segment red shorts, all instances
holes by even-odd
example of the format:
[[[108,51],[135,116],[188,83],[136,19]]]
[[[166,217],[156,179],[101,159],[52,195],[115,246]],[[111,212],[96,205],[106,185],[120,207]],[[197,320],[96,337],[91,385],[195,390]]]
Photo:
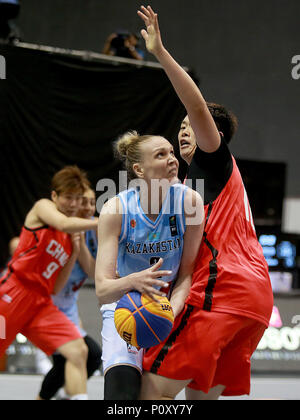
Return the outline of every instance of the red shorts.
[[[2,320],[5,320],[5,339],[0,339],[0,357],[4,354],[9,345],[13,342],[17,334],[21,333],[27,337],[33,344],[41,349],[48,355],[53,354],[59,347],[68,342],[82,337],[78,329],[54,304],[50,296],[44,296],[23,286],[19,280],[12,274],[5,284],[0,287],[0,315]]]
[[[189,387],[196,390],[200,390],[206,393],[213,387],[221,384],[226,387],[222,395],[242,395],[250,393],[250,382],[251,368],[250,359],[264,333],[266,326],[258,321],[248,318],[230,314],[213,312],[208,312],[190,305],[186,305],[184,311],[176,318],[172,332],[164,342],[157,346],[151,348],[145,353],[143,365],[144,370],[169,378],[179,380],[191,379]]]

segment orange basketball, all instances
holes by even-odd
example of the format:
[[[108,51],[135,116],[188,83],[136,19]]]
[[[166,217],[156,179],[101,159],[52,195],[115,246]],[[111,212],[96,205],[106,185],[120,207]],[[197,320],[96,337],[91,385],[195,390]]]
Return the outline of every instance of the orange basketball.
[[[133,291],[123,296],[120,300],[115,311],[114,319],[116,328],[119,334],[127,343],[139,348],[148,348],[156,345],[165,340],[171,331],[174,321],[173,311],[169,301],[166,297],[156,296],[158,303],[146,295]]]

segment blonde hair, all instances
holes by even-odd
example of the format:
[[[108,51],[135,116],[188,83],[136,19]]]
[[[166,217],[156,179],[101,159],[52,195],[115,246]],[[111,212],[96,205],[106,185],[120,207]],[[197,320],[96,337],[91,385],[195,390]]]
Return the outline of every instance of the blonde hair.
[[[150,135],[145,135],[141,136],[135,131],[129,131],[120,137],[115,143],[115,153],[118,159],[122,160],[127,171],[129,179],[133,179],[138,178],[133,168],[133,164],[142,162],[143,157],[140,145],[154,136]]]

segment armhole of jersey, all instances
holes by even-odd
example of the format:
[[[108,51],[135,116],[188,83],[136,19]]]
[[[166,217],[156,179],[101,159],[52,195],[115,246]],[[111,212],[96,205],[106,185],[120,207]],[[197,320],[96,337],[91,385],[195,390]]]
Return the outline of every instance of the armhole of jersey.
[[[185,219],[184,202],[185,194],[187,190],[188,187],[182,184],[178,184],[180,185],[173,187],[175,191],[174,191],[176,199],[175,200],[175,214],[178,216],[179,224],[180,231],[182,236],[184,235],[186,228]],[[174,199],[170,201],[172,202]]]
[[[36,232],[36,231],[44,229],[48,229],[49,227],[49,225],[44,225],[40,227],[36,228],[30,228],[24,225],[24,229],[31,232]]]
[[[189,187],[185,186],[184,187],[181,191],[181,215],[180,219],[181,225],[182,234],[183,236],[186,230],[185,213],[184,203],[185,199],[185,195],[188,188]]]
[[[32,233],[37,243],[38,241],[39,243],[39,239],[36,232],[40,230],[47,229],[50,227],[48,225],[44,225],[40,227],[36,228],[30,228],[24,225],[25,226],[23,226],[25,230]]]
[[[127,200],[127,195],[125,195],[125,200],[124,197],[124,193],[120,193],[117,197],[118,197],[121,203],[123,209],[122,214],[122,225],[121,232],[119,238],[119,243],[121,243],[127,235],[127,215],[128,211]]]

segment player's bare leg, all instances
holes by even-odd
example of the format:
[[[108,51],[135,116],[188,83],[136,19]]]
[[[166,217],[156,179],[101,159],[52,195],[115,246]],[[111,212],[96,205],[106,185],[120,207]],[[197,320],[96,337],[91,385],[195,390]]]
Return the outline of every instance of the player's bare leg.
[[[148,372],[144,372],[142,379],[142,384],[140,400],[173,400],[179,392],[187,386],[191,379],[185,380],[174,380],[161,376]]]
[[[87,395],[87,365],[88,349],[83,339],[77,339],[79,340],[74,340],[61,346],[58,350],[66,359],[65,372],[65,387],[66,391],[70,396],[83,395]]]
[[[208,393],[205,393],[201,391],[195,390],[190,388],[186,388],[185,392],[186,398],[186,400],[218,400],[225,388],[226,387],[222,385],[218,385],[210,389]]]

